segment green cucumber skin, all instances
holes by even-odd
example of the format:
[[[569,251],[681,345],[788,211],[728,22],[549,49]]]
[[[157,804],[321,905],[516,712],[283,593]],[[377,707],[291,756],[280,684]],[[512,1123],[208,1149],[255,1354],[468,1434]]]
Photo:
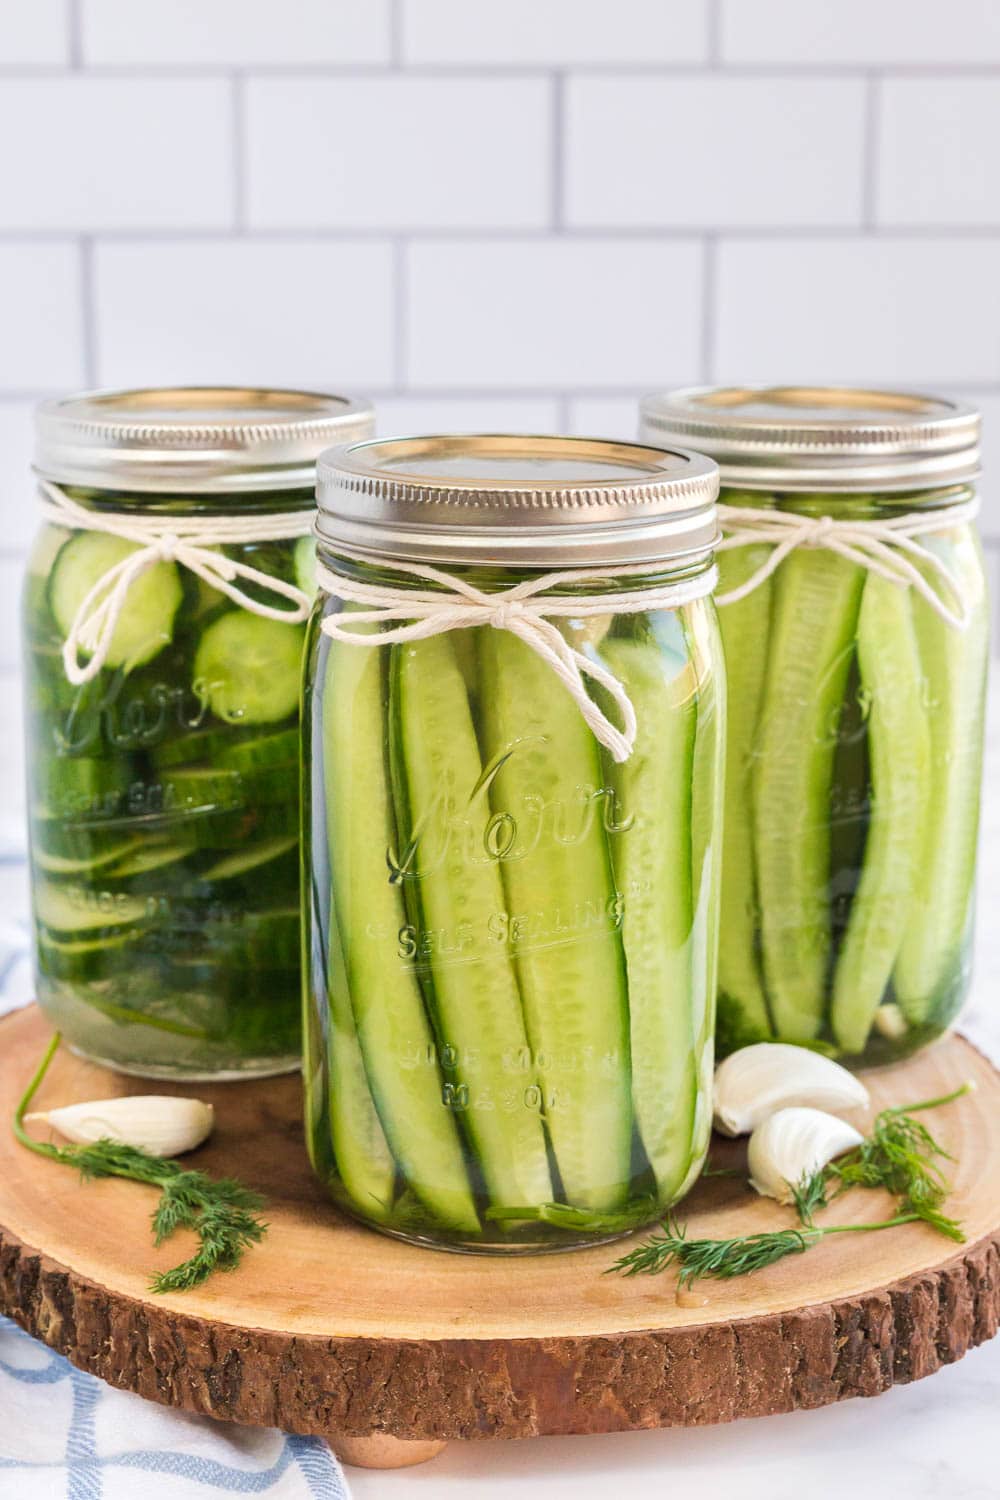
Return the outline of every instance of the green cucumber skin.
[[[524,1087],[535,1080],[512,1071],[528,1046],[515,970],[509,954],[490,937],[490,924],[505,907],[499,868],[471,838],[474,822],[484,824],[485,792],[477,793],[483,770],[463,674],[451,635],[441,635],[391,650],[392,745],[398,749],[404,793],[397,800],[397,827],[408,913],[416,931],[448,934],[452,943],[467,942],[467,958],[458,960],[435,947],[429,960],[428,995],[442,1051],[457,1058],[447,1077],[457,1091],[467,1090],[468,1106],[460,1116],[481,1171],[492,1208],[544,1204],[554,1197],[541,1118],[523,1103]],[[512,1109],[507,1097],[517,1095]]]
[[[326,991],[329,1005],[329,1021],[326,1045],[329,1073],[327,1091],[330,1137],[336,1168],[350,1204],[368,1218],[381,1222],[389,1219],[394,1197],[396,1166],[372,1098],[354,1016],[339,933],[335,925],[330,930]]]
[[[766,678],[774,580],[768,577],[743,599],[721,607],[719,619],[728,678],[728,701],[724,816],[725,838],[722,869],[719,957],[719,989],[739,1015],[740,1044],[769,1039],[773,1034],[757,952],[758,896],[753,815],[753,791],[758,723]],[[766,562],[772,548],[752,544],[719,554],[720,595],[743,584]]]
[[[497,769],[490,784],[490,802],[498,826],[514,832],[514,841],[501,862],[511,939],[531,1050],[542,1081],[548,1130],[567,1203],[597,1212],[613,1211],[623,1203],[629,1191],[632,1123],[628,1008],[624,953],[603,813],[602,770],[596,744],[576,704],[538,655],[509,632],[485,628],[478,633],[482,759]],[[591,913],[598,924],[589,930],[572,930],[568,941],[552,936],[565,926],[588,921]],[[537,940],[531,941],[531,923],[540,928]]]
[[[133,584],[127,610],[123,611],[112,634],[106,656],[106,665],[130,670],[151,660],[171,641],[176,617],[184,595],[177,567],[173,562],[158,562]],[[59,551],[52,566],[48,594],[50,606],[63,638],[67,635],[81,604],[105,573],[139,550],[139,545],[113,535],[83,531],[70,536]]]
[[[455,1122],[443,1102],[443,1085],[435,1062],[436,1048],[415,975],[398,953],[399,935],[407,924],[402,893],[390,879],[386,853],[397,846],[388,770],[381,648],[333,642],[328,649],[322,698],[323,771],[335,920],[340,934],[353,1013],[366,1069],[384,1133],[404,1176],[421,1201],[446,1227],[475,1236],[481,1231]]]
[[[931,788],[915,895],[893,975],[895,997],[912,1025],[921,1025],[932,1019],[942,991],[957,990],[946,1002],[946,1023],[965,990],[973,910],[982,767],[982,747],[990,628],[980,545],[972,533],[964,528],[922,538],[959,577],[962,596],[973,615],[966,632],[955,631],[915,595],[913,614],[924,684],[930,740]]]
[[[865,582],[858,620],[857,649],[862,691],[870,704],[867,721],[872,790],[868,834],[859,881],[835,967],[831,1007],[831,1027],[838,1044],[847,1054],[860,1055],[864,1050],[876,1012],[890,980],[912,905],[927,816],[930,746],[927,720],[922,700],[921,668],[910,592],[870,571]]]
[[[617,817],[630,822],[625,834],[610,840],[617,888],[624,894],[623,937],[627,970],[632,1068],[632,1094],[639,1133],[664,1205],[673,1201],[689,1168],[696,1090],[693,948],[694,904],[692,886],[692,784],[697,702],[690,665],[684,662],[671,679],[669,658],[656,641],[611,639],[602,644],[600,657],[623,685],[635,708],[640,729],[631,758],[622,764],[607,761],[607,776],[615,792]]]
[[[801,549],[784,560],[775,585],[766,681],[759,718],[759,757],[753,773],[754,823],[765,983],[775,1032],[785,1040],[802,1043],[816,1039],[824,1022],[826,983],[832,937],[828,899],[830,849],[829,810],[838,720],[852,657],[864,575],[862,568],[824,549]]]
[[[721,908],[727,719],[726,677],[715,665],[723,660],[721,629],[715,609],[709,606],[682,615],[694,672],[697,708],[692,787],[692,891],[694,903],[693,950],[693,985],[696,1080],[696,1096],[689,1171],[677,1196],[684,1196],[701,1168],[708,1150],[712,1125],[712,1106],[717,1020],[718,964]]]
[[[181,571],[178,599],[172,599],[173,564],[148,574],[135,585],[136,619],[160,621],[139,643],[116,640],[107,666],[80,688],[67,682],[62,660],[63,631],[53,612],[56,590],[53,561],[59,558],[63,585],[83,535],[45,529],[31,559],[24,594],[26,721],[32,786],[31,849],[33,877],[45,904],[50,883],[103,923],[108,938],[89,943],[39,921],[36,950],[39,1000],[75,1048],[113,1064],[162,1076],[279,1071],[294,1064],[300,963],[296,934],[298,806],[297,700],[284,720],[255,730],[220,721],[195,688],[195,658],[205,631],[233,609],[221,594],[194,585]],[[245,871],[217,881],[213,871],[238,849]],[[131,912],[141,896],[143,916],[128,926],[114,926],[114,913]],[[279,543],[268,554],[269,565],[283,552],[290,575],[293,543]],[[257,866],[272,839],[286,852]],[[280,626],[295,638],[299,627]]]

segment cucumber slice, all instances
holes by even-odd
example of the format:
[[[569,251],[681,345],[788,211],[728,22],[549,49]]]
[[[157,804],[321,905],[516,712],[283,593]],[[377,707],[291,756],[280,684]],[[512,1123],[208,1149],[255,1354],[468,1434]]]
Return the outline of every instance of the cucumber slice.
[[[909,591],[871,572],[865,581],[858,622],[857,651],[862,690],[870,705],[867,722],[872,785],[869,829],[861,875],[835,969],[830,1020],[837,1042],[848,1053],[861,1054],[866,1044],[874,1017],[889,982],[911,908],[926,817],[929,762],[929,736],[921,699],[921,673]]]
[[[247,849],[222,858],[201,873],[199,879],[210,884],[243,876],[295,849],[299,843],[296,835],[264,840]]]
[[[36,919],[48,929],[51,936],[59,938],[108,932],[138,923],[147,915],[147,902],[142,898],[119,894],[95,893],[81,887],[63,887],[48,881],[35,881],[33,891],[33,902]]]
[[[41,847],[32,849],[32,866],[53,875],[69,875],[94,873],[132,854],[141,846],[137,840],[127,840],[112,846],[77,857],[49,852]]]
[[[85,816],[106,808],[117,808],[132,778],[131,768],[127,759],[114,760],[109,758],[46,754],[34,757],[29,773],[33,796],[50,814],[69,818]]]
[[[743,599],[720,608],[720,625],[727,668],[728,692],[724,820],[725,834],[722,871],[719,958],[719,988],[730,1006],[739,1008],[740,1045],[771,1038],[772,1032],[757,953],[758,895],[754,856],[753,781],[759,715],[767,667],[773,580],[768,578]],[[769,557],[770,546],[752,545],[719,554],[720,593],[745,583]]]
[[[214,849],[225,852],[244,846],[255,840],[297,836],[299,817],[298,799],[286,799],[269,804],[219,811],[194,811],[181,818],[173,816],[156,825],[169,832],[180,833],[202,849]]]
[[[839,946],[847,929],[851,908],[861,875],[871,809],[870,783],[871,773],[868,750],[867,703],[855,654],[849,675],[838,726],[830,809],[831,851],[829,895],[834,943]]]
[[[164,813],[182,814],[200,811],[229,810],[245,807],[250,800],[246,794],[244,779],[238,771],[207,765],[196,765],[166,769],[161,774]]]
[[[517,980],[509,953],[490,937],[491,926],[506,905],[498,865],[483,854],[481,842],[471,836],[489,821],[489,808],[482,782],[482,764],[462,673],[449,635],[440,635],[415,644],[393,648],[391,658],[391,745],[399,747],[400,766],[393,782],[406,788],[396,803],[402,879],[414,929],[438,937],[431,950],[427,988],[443,1053],[456,1059],[448,1077],[459,1097],[469,1099],[462,1121],[480,1167],[492,1208],[544,1204],[554,1198],[540,1114],[524,1103],[526,1087],[534,1086],[529,1098],[537,1097],[537,1081],[516,1071],[528,1048]]]
[[[759,757],[753,772],[754,823],[764,968],[770,1011],[778,1036],[799,1043],[814,1040],[822,1026],[831,937],[828,891],[830,856],[829,805],[839,717],[852,657],[864,571],[837,555],[819,549],[795,551],[780,567],[775,588],[767,672],[758,730]]]
[[[317,563],[315,538],[311,534],[299,538],[295,544],[293,558],[293,568],[295,581],[299,589],[311,599],[316,595],[316,571]]]
[[[221,729],[197,729],[166,741],[151,751],[151,758],[157,767],[166,768],[196,764],[222,764],[222,756],[233,747],[234,736],[237,732],[231,728]]]
[[[947,1010],[959,1000],[966,976],[967,950],[972,921],[982,767],[983,722],[989,650],[989,619],[980,546],[970,530],[959,528],[921,539],[924,545],[933,549],[959,578],[962,595],[974,613],[965,632],[955,630],[939,618],[921,598],[913,597],[913,615],[922,670],[930,739],[931,789],[915,894],[894,973],[895,996],[911,1025],[926,1022],[939,1010],[943,992],[955,991]]]
[[[391,1215],[397,1169],[372,1098],[353,1012],[339,934],[334,926],[331,930],[327,990],[330,1008],[327,1052],[329,1071],[328,1099],[330,1138],[337,1170],[351,1203],[367,1217],[384,1223]]]
[[[55,938],[43,928],[38,933],[38,965],[40,973],[50,979],[63,980],[74,984],[89,983],[119,971],[125,962],[131,959],[131,946],[136,936],[135,930],[103,932],[98,936],[79,939]]]
[[[299,765],[300,737],[298,728],[293,728],[269,735],[252,737],[229,743],[221,748],[215,760],[218,765],[244,772],[252,772],[280,765]]]
[[[216,716],[230,723],[261,724],[281,721],[296,712],[299,704],[303,627],[265,618],[240,609],[227,612],[204,631],[194,657],[194,681],[196,694],[205,697]]]
[[[639,729],[632,757],[620,766],[608,760],[607,774],[616,798],[615,820],[627,823],[625,832],[610,837],[616,885],[624,897],[623,936],[627,969],[632,1061],[632,1094],[639,1131],[663,1204],[672,1201],[689,1167],[695,1096],[694,1037],[693,1030],[691,794],[697,696],[683,641],[669,654],[656,642],[619,639],[605,641],[600,656],[626,689],[636,711]]]
[[[167,839],[155,839],[144,841],[106,870],[104,878],[111,880],[129,879],[157,871],[187,858],[195,846],[191,843],[180,843]]]
[[[106,660],[107,666],[128,671],[152,659],[172,639],[174,622],[184,594],[175,563],[159,562],[132,584],[126,605],[113,632]],[[72,536],[58,553],[50,578],[49,599],[55,620],[65,638],[84,599],[107,572],[139,550],[138,545],[111,535],[95,532],[81,532]]]
[[[692,936],[692,986],[695,1051],[696,1093],[688,1173],[676,1195],[682,1198],[701,1169],[711,1135],[718,982],[718,950],[723,847],[726,739],[726,709],[725,678],[715,669],[723,654],[719,621],[713,608],[695,605],[681,615],[692,663],[697,705],[691,799],[692,893],[694,906]],[[671,618],[657,615],[657,621]]]
[[[604,822],[606,797],[597,745],[571,696],[537,654],[509,632],[483,628],[479,642],[483,759],[493,772],[490,788],[494,836],[507,844],[501,865],[506,901],[506,944],[513,951],[535,1068],[542,1079],[548,1130],[568,1203],[595,1212],[613,1211],[625,1201],[629,1189],[632,1121],[628,1010],[625,965],[620,929],[622,905],[613,881]]]
[[[383,1128],[397,1162],[420,1200],[449,1227],[473,1235],[481,1232],[454,1117],[445,1104],[433,1038],[414,971],[399,949],[400,935],[407,923],[401,890],[390,878],[386,852],[397,847],[388,773],[381,650],[333,642],[327,652],[322,710],[322,747],[335,922],[342,940],[350,999],[369,1081]]]

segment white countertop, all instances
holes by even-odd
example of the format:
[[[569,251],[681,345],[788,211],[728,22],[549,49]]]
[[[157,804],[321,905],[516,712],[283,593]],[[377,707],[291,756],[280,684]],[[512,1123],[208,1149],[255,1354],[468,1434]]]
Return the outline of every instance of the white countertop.
[[[870,1400],[853,1399],[835,1407],[707,1428],[511,1442],[452,1444],[430,1465],[392,1473],[351,1470],[348,1475],[357,1500],[569,1500],[607,1500],[624,1483],[629,1500],[661,1500],[672,1492],[707,1500],[738,1490],[740,1500],[882,1500],[899,1494],[910,1500],[994,1500],[1000,1495],[995,1430],[1000,1410],[1000,1342],[999,1338],[931,1377]],[[996,893],[1000,880],[1000,673],[993,685],[980,876],[980,914],[975,987],[961,1027],[984,1049],[1000,1060],[1000,937]],[[6,923],[21,919],[28,908],[23,868],[3,861],[19,844],[23,801],[19,725],[9,719],[0,728],[0,961]]]

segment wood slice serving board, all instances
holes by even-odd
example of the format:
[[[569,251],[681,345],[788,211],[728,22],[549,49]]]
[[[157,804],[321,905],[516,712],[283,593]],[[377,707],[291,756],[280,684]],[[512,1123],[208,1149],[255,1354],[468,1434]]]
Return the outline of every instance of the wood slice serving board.
[[[187,1239],[154,1251],[148,1230],[153,1190],[119,1180],[82,1184],[74,1173],[17,1146],[5,1125],[44,1048],[49,1028],[34,1007],[0,1024],[0,1308],[85,1370],[157,1401],[224,1419],[331,1437],[418,1440],[516,1438],[706,1423],[817,1406],[926,1376],[995,1334],[1000,1320],[1000,1076],[970,1044],[955,1036],[908,1063],[868,1075],[874,1108],[935,1096],[973,1078],[977,1091],[936,1114],[933,1127],[954,1155],[952,1211],[965,1222],[969,1243],[958,1247],[919,1224],[869,1236],[833,1236],[816,1248],[740,1281],[701,1283],[679,1295],[672,1275],[631,1279],[602,1275],[623,1247],[514,1258],[456,1255],[415,1248],[362,1229],[336,1214],[311,1176],[303,1148],[297,1078],[188,1088],[217,1106],[216,1135],[189,1161],[213,1173],[236,1174],[268,1195],[269,1233],[238,1270],[189,1293],[157,1298],[147,1290],[149,1275],[190,1253]],[[704,1178],[682,1207],[690,1236],[730,1235],[789,1224],[789,1211],[752,1196],[738,1179]],[[62,1051],[54,1063],[35,1108],[171,1086],[124,1079]],[[829,1210],[831,1220],[862,1222],[889,1207],[879,1194],[857,1191]],[[715,1142],[715,1163],[739,1163],[739,1144]]]

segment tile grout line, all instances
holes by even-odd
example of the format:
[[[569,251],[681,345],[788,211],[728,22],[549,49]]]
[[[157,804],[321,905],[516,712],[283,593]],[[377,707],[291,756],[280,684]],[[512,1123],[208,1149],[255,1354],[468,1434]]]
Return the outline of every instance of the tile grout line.
[[[83,33],[81,7],[82,0],[66,0],[67,6],[66,17],[67,21],[68,51],[69,66],[72,71],[77,71],[83,68],[84,64],[83,49]]]
[[[243,72],[233,73],[231,81],[231,117],[230,124],[232,136],[231,147],[233,222],[236,233],[242,235],[247,232],[247,131],[246,78]]]
[[[718,237],[714,234],[707,234],[703,240],[702,265],[700,350],[701,381],[704,385],[712,383],[715,365],[716,319],[716,298],[718,274]]]
[[[98,384],[97,373],[97,341],[96,310],[94,302],[94,239],[92,235],[82,235],[79,239],[79,289],[84,377],[87,388],[94,388]]]
[[[408,306],[408,245],[404,236],[396,236],[393,242],[392,262],[393,296],[393,371],[395,387],[398,392],[407,394],[408,335],[409,331]]]
[[[866,79],[864,105],[862,151],[863,155],[861,180],[862,198],[861,206],[863,227],[870,232],[878,229],[878,193],[881,141],[881,79],[879,73],[871,72]]]
[[[723,65],[721,53],[721,35],[722,19],[721,8],[722,0],[707,0],[706,23],[706,57],[709,64],[712,68],[720,69]]]
[[[389,54],[391,67],[395,70],[401,70],[404,66],[403,51],[403,19],[402,8],[403,0],[389,0],[388,22],[389,30]]]
[[[651,242],[700,244],[708,233],[735,243],[857,241],[871,239],[871,229],[857,222],[820,224],[722,224],[705,222],[684,225],[623,223],[619,224],[579,223],[564,232],[577,243],[610,242],[624,247]],[[385,243],[402,234],[407,240],[453,244],[515,242],[542,243],[553,240],[552,226],[529,227],[501,224],[468,226],[415,224],[371,225],[352,227],[302,225],[254,227],[253,239],[273,243]],[[130,228],[94,225],[86,231],[106,243],[150,247],[203,242],[238,243],[244,236],[232,229],[213,227],[172,228],[159,225]],[[901,243],[940,242],[959,246],[1000,240],[1000,218],[996,223],[928,224],[880,222],[877,227],[880,240]],[[0,245],[73,243],[80,231],[70,226],[60,228],[0,227]]]
[[[550,195],[551,230],[559,235],[565,231],[565,77],[558,69],[551,74],[550,128],[551,132],[550,151]]]
[[[719,73],[736,78],[769,80],[795,78],[864,79],[872,70],[866,62],[760,61],[720,60],[717,66],[702,59],[689,62],[626,60],[612,62],[582,61],[570,65],[565,71],[594,77],[713,78]],[[245,69],[250,74],[294,81],[303,78],[392,78],[402,72],[417,78],[494,78],[500,80],[542,76],[557,63],[408,62],[398,62],[252,62]],[[87,64],[80,60],[89,77],[100,79],[226,77],[231,69],[224,62],[159,62],[146,58],[140,62]],[[879,63],[879,76],[889,79],[997,79],[1000,75],[1000,62],[940,63]],[[73,64],[30,63],[18,64],[0,62],[0,78],[60,79],[70,77],[78,68]]]

